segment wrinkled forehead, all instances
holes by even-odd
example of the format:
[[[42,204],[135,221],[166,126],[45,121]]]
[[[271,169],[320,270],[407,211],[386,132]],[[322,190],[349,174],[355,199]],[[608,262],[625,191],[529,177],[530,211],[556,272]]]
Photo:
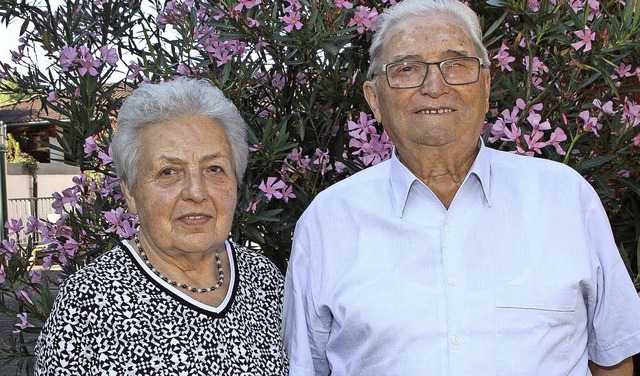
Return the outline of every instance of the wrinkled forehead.
[[[477,51],[470,32],[464,22],[456,16],[443,14],[436,14],[425,16],[414,16],[400,20],[391,25],[386,33],[383,43],[382,56],[385,61],[396,60],[402,55],[417,56],[428,54],[443,57],[449,57],[475,55]]]

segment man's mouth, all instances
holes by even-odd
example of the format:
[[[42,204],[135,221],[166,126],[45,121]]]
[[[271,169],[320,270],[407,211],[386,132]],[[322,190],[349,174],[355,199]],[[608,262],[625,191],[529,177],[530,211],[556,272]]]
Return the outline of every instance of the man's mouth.
[[[455,111],[453,109],[445,108],[443,109],[433,109],[431,110],[427,109],[416,112],[419,114],[430,114],[428,115],[434,114],[438,114],[451,113]]]

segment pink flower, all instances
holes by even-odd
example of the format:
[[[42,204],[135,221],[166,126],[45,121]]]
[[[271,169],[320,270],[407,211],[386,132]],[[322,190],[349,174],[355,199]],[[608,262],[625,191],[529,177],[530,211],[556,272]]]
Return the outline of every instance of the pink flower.
[[[584,0],[569,0],[568,3],[575,13],[580,13],[578,12],[582,11],[584,4]]]
[[[275,73],[271,82],[272,86],[278,89],[278,90],[282,90],[284,88],[286,81],[285,77],[279,73]]]
[[[144,69],[141,67],[136,63],[132,61],[131,61],[129,65],[127,66],[130,71],[129,75],[127,75],[127,79],[132,80],[136,79]]]
[[[371,31],[375,31],[376,27],[376,23],[378,18],[378,12],[376,8],[371,8],[364,6],[357,6],[357,12],[353,14],[353,18],[349,21],[348,26],[350,27],[355,26],[359,26],[357,29],[358,33],[363,34],[367,30]]]
[[[510,66],[509,64],[514,61],[515,61],[515,57],[510,56],[507,45],[503,42],[501,47],[498,52],[498,53],[495,57],[498,61],[498,63],[502,71],[507,70],[507,71],[511,71],[513,70]]]
[[[119,207],[114,210],[109,211],[104,213],[104,217],[112,226],[105,230],[106,232],[111,233],[115,233],[125,238],[130,238],[138,231],[134,228],[137,222],[137,217],[130,213],[125,211],[123,207]]]
[[[289,8],[288,6],[285,10],[285,11],[289,10],[287,9],[298,10],[302,8],[301,2],[300,4],[299,0],[284,0],[287,1],[289,4]]]
[[[20,321],[14,325],[19,329],[14,331],[15,334],[17,334],[24,329],[34,327],[31,323],[28,322],[27,313],[21,313],[17,314],[17,317]]]
[[[57,192],[52,193],[54,200],[52,204],[53,208],[57,214],[62,214],[65,205],[70,204],[72,207],[77,205],[78,196],[80,194],[77,187],[71,187],[63,190],[61,194]]]
[[[324,151],[318,148],[316,150],[315,156],[316,154],[316,158],[313,163],[313,164],[319,166],[320,168],[321,175],[324,175],[326,172],[331,170],[331,166],[329,164],[330,159],[329,152],[328,150]]]
[[[192,72],[188,65],[184,64],[185,63],[180,63],[177,68],[178,73],[184,76],[187,76],[191,74]]]
[[[25,301],[32,305],[34,304],[32,300],[27,291],[23,290],[21,290],[19,294]]]
[[[567,137],[563,129],[559,127],[558,126],[550,136],[549,139],[548,144],[554,146],[554,147],[559,155],[565,155],[566,153],[559,143],[567,140]]]
[[[233,9],[240,12],[243,8],[250,9],[255,6],[261,3],[263,1],[261,0],[239,0],[239,4]]]
[[[591,42],[595,40],[596,34],[592,32],[588,26],[585,26],[584,31],[580,30],[574,32],[574,34],[580,38],[581,40],[575,43],[570,44],[576,51],[583,47],[584,47],[584,52],[590,51],[592,47]]]
[[[250,212],[254,212],[257,210],[257,206],[261,199],[256,200],[258,201],[253,201],[249,202],[248,206],[245,210],[245,211]]]
[[[62,72],[66,72],[74,63],[77,56],[77,51],[74,47],[66,46],[60,51],[59,63],[62,68]]]
[[[632,140],[635,146],[640,146],[640,133],[634,137],[633,140]]]
[[[335,4],[337,8],[342,9],[349,9],[353,8],[353,4],[350,2],[346,0],[335,0]]]
[[[260,21],[257,20],[249,17],[247,17],[247,22],[249,27],[254,28],[256,28],[260,26],[261,25]]]
[[[287,186],[283,181],[278,179],[274,177],[268,177],[265,184],[264,179],[259,186],[259,189],[264,192],[268,202],[273,197],[279,199],[283,197],[281,190]]]
[[[628,97],[626,97],[624,101],[623,107],[622,112],[623,110],[623,118],[630,126],[634,127],[640,124],[640,105]]]
[[[603,124],[599,123],[597,118],[595,117],[591,117],[589,112],[590,111],[587,110],[583,111],[579,114],[579,118],[583,120],[585,124],[584,123],[583,129],[587,130],[585,131],[590,131],[597,135],[598,135],[598,130],[600,130],[603,126]]]
[[[91,54],[89,49],[85,46],[81,46],[79,49],[80,58],[79,56],[78,62],[81,68],[78,68],[78,72],[83,76],[88,73],[91,76],[95,76],[99,74],[96,68],[100,68],[100,61],[95,59],[93,55]]]
[[[300,21],[300,13],[298,12],[292,11],[290,8],[287,13],[287,15],[280,17],[280,21],[281,20],[287,24],[284,29],[285,31],[290,32],[295,28],[296,30],[300,30],[301,29],[303,25]]]
[[[613,110],[613,102],[611,101],[607,101],[603,105],[599,99],[595,99],[592,103],[595,107],[599,109],[604,113],[608,115],[614,115],[617,111]]]
[[[100,150],[98,153],[98,157],[101,161],[103,165],[106,165],[112,162],[112,149],[110,145],[106,154],[103,150]]]
[[[505,126],[503,131],[505,136],[501,138],[502,141],[509,142],[513,142],[517,140],[518,140],[522,133],[521,129],[515,124],[511,124],[509,128]]]
[[[535,76],[533,76],[532,79],[532,84],[541,91],[544,90],[544,86],[542,85],[543,81],[541,77]]]
[[[299,161],[301,156],[302,150],[303,149],[299,147],[291,150],[291,151],[285,158],[285,160],[292,162],[294,162]]]
[[[39,219],[33,216],[29,216],[27,220],[27,224],[25,230],[25,234],[28,235],[37,232],[41,224]]]
[[[4,283],[6,280],[6,275],[3,264],[1,262],[0,265],[0,284]]]
[[[528,0],[528,5],[531,10],[535,12],[539,11],[540,7],[540,5],[539,0]]]
[[[55,103],[59,103],[60,101],[55,91],[50,91],[46,99],[48,102],[53,104]]]
[[[541,116],[535,113],[530,113],[530,114],[527,118],[527,120],[532,126],[534,130],[548,130],[552,129],[550,124],[547,120],[542,123],[540,123],[541,119]]]
[[[109,65],[113,67],[114,67],[118,64],[119,58],[117,52],[115,48],[109,48],[108,46],[104,46],[100,48],[101,56],[102,60]]]
[[[534,57],[533,60],[532,68],[532,72],[537,74],[546,73],[548,72],[548,69],[544,63],[540,61],[539,57]],[[527,70],[529,69],[529,56],[526,56],[523,60],[523,62]]]
[[[369,115],[365,112],[360,112],[359,117],[359,123],[349,120],[347,124],[349,131],[349,135],[354,138],[362,140],[367,140],[368,135],[377,133],[377,131],[374,125],[377,121],[374,119],[369,119]]]
[[[18,251],[17,246],[18,245],[14,239],[4,239],[0,244],[0,255],[10,255],[14,254]]]
[[[633,71],[632,65],[628,65],[623,63],[620,63],[614,70],[618,76],[618,77],[622,78],[623,77],[631,77],[635,75]]]
[[[293,193],[293,187],[291,186],[286,186],[286,187],[282,192],[282,198],[285,203],[287,203],[290,198],[294,198],[298,197]]]
[[[90,157],[92,156],[94,151],[99,151],[100,149],[96,142],[96,141],[93,136],[88,136],[85,140],[84,150],[85,156]]]
[[[6,235],[11,236],[19,234],[23,227],[23,224],[22,219],[9,219],[11,220],[7,220],[4,226],[4,227],[8,230]]]
[[[33,271],[33,270],[29,272],[29,279],[31,283],[36,284],[42,283],[44,280],[44,276],[41,270]]]
[[[341,173],[341,172],[346,170],[347,168],[347,167],[344,163],[337,161],[334,164],[336,173]],[[344,158],[346,158],[346,155],[343,155]]]
[[[14,334],[18,334],[22,331],[28,328],[32,328],[34,327],[29,321],[27,318],[27,313],[25,312],[23,313],[19,313],[15,316],[21,321],[15,324],[15,326],[19,329],[14,330],[13,332]]]

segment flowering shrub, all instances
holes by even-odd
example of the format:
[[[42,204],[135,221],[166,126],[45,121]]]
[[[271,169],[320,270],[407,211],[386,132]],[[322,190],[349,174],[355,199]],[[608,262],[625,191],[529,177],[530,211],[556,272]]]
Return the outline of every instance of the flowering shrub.
[[[260,249],[284,270],[295,221],[317,193],[342,178],[389,158],[393,147],[387,135],[370,114],[361,90],[368,61],[367,50],[378,15],[395,0],[292,0],[276,1],[248,0],[144,2],[68,1],[56,10],[32,5],[0,3],[1,19],[26,22],[20,45],[10,62],[2,62],[0,77],[2,90],[38,94],[45,109],[67,115],[71,123],[51,120],[58,128],[59,151],[65,154],[65,162],[79,166],[84,173],[75,179],[74,186],[55,195],[55,208],[61,218],[54,223],[31,217],[26,224],[10,220],[6,225],[9,235],[0,248],[0,311],[15,318],[16,332],[4,342],[4,357],[27,359],[23,364],[28,373],[33,343],[28,334],[38,334],[53,302],[50,287],[135,231],[136,218],[127,213],[119,185],[114,176],[109,147],[114,118],[121,101],[119,91],[179,75],[207,77],[226,92],[239,108],[249,125],[250,161],[238,202],[232,236],[237,241]],[[556,160],[571,165],[593,183],[607,208],[618,244],[638,284],[640,193],[639,177],[640,117],[640,3],[636,1],[599,3],[595,0],[495,1],[470,1],[482,19],[493,66],[491,108],[483,137],[486,145],[520,154]],[[44,273],[34,269],[33,251],[35,238],[41,239]],[[35,60],[35,47],[43,49],[50,63]],[[24,245],[16,240],[20,232],[33,240]],[[4,304],[9,297],[17,301],[17,309]]]

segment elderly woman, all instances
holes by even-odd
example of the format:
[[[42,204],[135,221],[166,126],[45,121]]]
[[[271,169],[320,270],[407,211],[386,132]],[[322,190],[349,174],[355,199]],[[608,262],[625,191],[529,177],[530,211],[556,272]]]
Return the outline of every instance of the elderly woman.
[[[133,92],[123,104],[112,144],[114,162],[123,186],[129,210],[139,216],[140,229],[133,241],[122,240],[121,246],[107,252],[90,265],[71,276],[62,285],[53,310],[40,336],[36,350],[36,374],[109,375],[286,375],[286,359],[279,335],[283,285],[283,279],[277,268],[264,257],[228,240],[236,203],[237,191],[247,163],[246,125],[233,104],[216,88],[206,81],[178,79],[170,82],[144,85]]]

